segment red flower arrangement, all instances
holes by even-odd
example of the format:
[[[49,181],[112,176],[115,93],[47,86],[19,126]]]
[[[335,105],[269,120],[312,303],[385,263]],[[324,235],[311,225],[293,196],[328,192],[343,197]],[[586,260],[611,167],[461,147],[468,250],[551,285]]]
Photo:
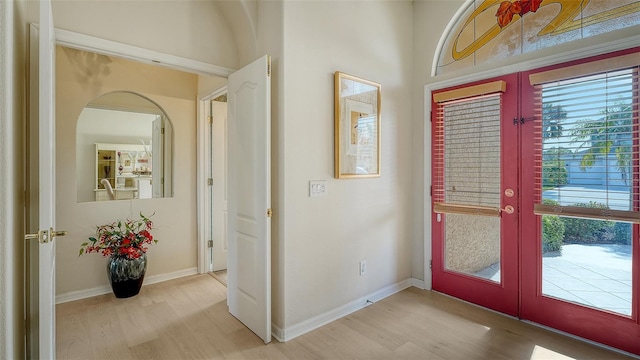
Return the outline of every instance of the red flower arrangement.
[[[159,241],[154,239],[150,232],[153,226],[153,222],[147,217],[140,213],[140,219],[132,220],[133,219],[120,220],[104,225],[100,225],[96,227],[96,237],[89,237],[89,241],[82,244],[79,252],[79,256],[85,253],[99,253],[106,257],[114,255],[131,259],[137,259],[144,253],[146,253],[149,245],[157,243]]]
[[[540,5],[543,0],[517,0],[513,2],[507,1],[502,1],[496,14],[498,25],[502,28],[509,24],[512,20],[514,15],[517,14],[522,17],[525,14],[529,12],[536,12],[540,6]]]

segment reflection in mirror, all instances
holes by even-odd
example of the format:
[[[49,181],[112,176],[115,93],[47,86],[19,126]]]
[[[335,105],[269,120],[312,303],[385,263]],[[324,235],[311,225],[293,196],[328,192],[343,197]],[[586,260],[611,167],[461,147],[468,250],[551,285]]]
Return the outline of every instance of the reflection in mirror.
[[[172,125],[164,111],[152,101],[138,94],[131,92],[119,91],[103,95],[92,101],[84,108],[79,117],[76,130],[76,154],[77,202],[83,202],[172,197]]]
[[[380,176],[380,121],[381,85],[376,83],[340,72],[335,72],[335,79],[335,174],[335,178],[375,177]]]

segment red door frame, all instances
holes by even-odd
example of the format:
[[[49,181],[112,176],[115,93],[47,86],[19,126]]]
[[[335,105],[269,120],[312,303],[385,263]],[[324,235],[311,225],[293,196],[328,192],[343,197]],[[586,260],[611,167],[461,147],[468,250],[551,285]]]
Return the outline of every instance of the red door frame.
[[[512,316],[517,316],[518,307],[518,211],[512,214],[502,213],[501,224],[501,243],[500,247],[501,257],[501,282],[498,283],[444,269],[444,221],[446,221],[446,214],[441,215],[442,222],[437,221],[437,214],[432,213],[432,244],[433,254],[440,254],[433,257],[432,268],[433,289]],[[518,163],[518,134],[517,127],[513,123],[513,117],[517,110],[517,96],[518,80],[517,73],[493,79],[489,79],[469,84],[436,91],[434,93],[503,79],[507,84],[507,91],[503,94],[501,116],[501,167],[502,171],[501,182],[501,208],[510,205],[517,209]],[[503,193],[506,188],[513,189],[516,194],[510,198]],[[432,101],[432,119],[436,119],[437,104]],[[436,156],[438,150],[432,141],[432,156]],[[436,126],[434,121],[432,127]]]
[[[638,261],[640,257],[640,248],[638,240],[639,225],[633,225],[633,276],[632,317],[627,317],[563,301],[542,295],[542,273],[541,216],[536,216],[533,212],[535,199],[534,178],[535,143],[533,121],[528,121],[521,125],[521,181],[520,186],[521,224],[521,261],[522,277],[520,318],[538,323],[588,339],[609,345],[636,354],[640,354],[639,296],[640,284],[640,271]],[[534,88],[529,84],[529,74],[575,65],[640,51],[640,47],[614,53],[529,71],[522,73],[521,99],[522,109],[521,115],[524,119],[533,117],[534,112],[533,95]],[[638,186],[637,178],[633,185]],[[634,127],[638,132],[638,123]],[[638,166],[637,158],[634,166]]]

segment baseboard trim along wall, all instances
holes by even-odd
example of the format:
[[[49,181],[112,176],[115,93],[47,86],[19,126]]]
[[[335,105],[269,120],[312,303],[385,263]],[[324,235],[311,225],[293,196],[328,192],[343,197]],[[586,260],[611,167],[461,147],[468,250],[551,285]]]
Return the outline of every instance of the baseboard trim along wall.
[[[334,309],[283,329],[277,326],[272,324],[272,336],[280,342],[286,342],[329,323],[339,319],[365,307],[412,286],[420,288],[424,288],[424,281],[416,279],[407,279],[385,287],[373,293],[359,298],[353,301]],[[422,283],[422,287],[416,286]]]
[[[411,281],[411,286],[415,287],[422,290],[426,289],[426,286],[424,281],[419,279],[412,278]]]
[[[70,292],[62,294],[56,295],[56,304],[68,302],[105,294],[113,292],[110,286],[102,286],[89,289]],[[144,286],[179,278],[186,276],[198,274],[197,267],[181,270],[176,272],[156,275],[153,276],[145,277],[143,286]]]

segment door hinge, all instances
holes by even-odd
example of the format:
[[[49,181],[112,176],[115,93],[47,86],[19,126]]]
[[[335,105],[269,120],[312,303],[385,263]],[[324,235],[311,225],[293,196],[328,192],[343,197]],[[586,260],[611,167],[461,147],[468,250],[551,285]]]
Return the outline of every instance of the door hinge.
[[[161,134],[164,135],[165,133],[165,129],[163,126],[161,129]]]
[[[433,197],[433,185],[431,185],[430,188],[430,196]]]
[[[213,116],[209,115],[208,117],[208,121],[211,125],[213,122]]]
[[[273,212],[271,208],[269,208],[268,210],[267,208],[267,212],[266,214],[268,218],[271,218],[273,216]]]
[[[429,269],[432,269],[432,260],[430,260],[429,263]]]
[[[271,59],[270,55],[267,59],[267,77],[270,77],[271,75]]]
[[[213,246],[213,240],[208,240],[207,244],[208,248],[212,248]]]
[[[213,186],[213,180],[212,178],[208,178],[207,181],[207,185],[209,186]]]

